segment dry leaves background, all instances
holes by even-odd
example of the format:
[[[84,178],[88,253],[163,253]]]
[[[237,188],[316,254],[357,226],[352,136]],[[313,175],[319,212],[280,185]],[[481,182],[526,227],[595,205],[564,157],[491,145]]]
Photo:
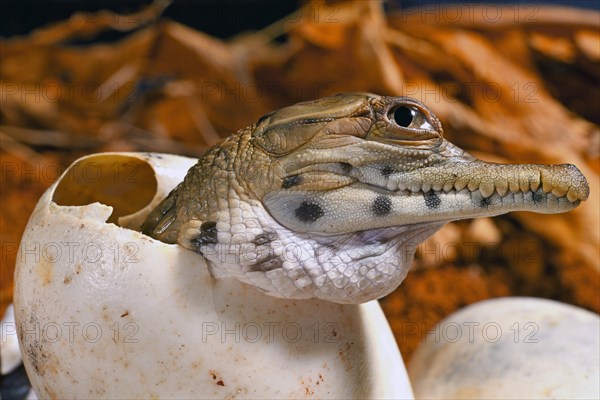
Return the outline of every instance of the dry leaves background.
[[[99,13],[92,19],[78,13],[65,22],[38,29],[27,36],[4,39],[0,42],[1,147],[2,165],[1,220],[2,264],[0,292],[2,312],[11,299],[14,262],[21,233],[39,196],[71,161],[86,153],[101,151],[155,151],[198,156],[208,147],[267,112],[289,104],[342,91],[368,91],[389,95],[408,95],[426,102],[443,121],[447,138],[481,158],[493,161],[576,164],[590,180],[591,198],[572,213],[551,216],[523,213],[449,224],[419,248],[413,271],[397,291],[381,301],[406,359],[430,327],[447,314],[474,301],[497,296],[526,295],[553,298],[600,312],[600,218],[599,214],[600,130],[600,13],[592,11],[540,6],[443,6],[385,14],[380,2],[308,3],[296,13],[258,32],[242,34],[225,42],[159,16],[168,3],[159,1],[135,14]],[[69,41],[80,38],[91,38],[107,29],[132,32],[119,43],[72,46]]]

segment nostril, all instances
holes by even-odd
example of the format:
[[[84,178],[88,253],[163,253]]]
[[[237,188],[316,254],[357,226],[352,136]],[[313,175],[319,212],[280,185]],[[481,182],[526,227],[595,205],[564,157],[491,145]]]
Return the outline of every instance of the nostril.
[[[414,110],[406,106],[399,106],[390,112],[392,118],[396,124],[402,127],[408,128],[412,123],[416,113]]]

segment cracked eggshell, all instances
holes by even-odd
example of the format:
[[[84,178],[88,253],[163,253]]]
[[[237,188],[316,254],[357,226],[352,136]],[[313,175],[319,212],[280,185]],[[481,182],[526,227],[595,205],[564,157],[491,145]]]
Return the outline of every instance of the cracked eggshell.
[[[427,336],[427,340],[417,349],[409,364],[409,373],[416,398],[437,399],[565,399],[600,399],[600,319],[598,315],[580,308],[550,300],[535,298],[509,297],[480,302],[469,306],[451,315],[438,324]]]
[[[390,328],[377,302],[360,305],[342,305],[316,300],[290,301],[269,297],[230,278],[216,279],[211,276],[202,257],[178,246],[161,243],[137,231],[146,214],[179,182],[196,160],[171,155],[130,153],[90,155],[76,161],[42,197],[30,219],[22,240],[16,269],[14,301],[18,334],[25,365],[34,390],[43,398],[413,398],[406,371]]]

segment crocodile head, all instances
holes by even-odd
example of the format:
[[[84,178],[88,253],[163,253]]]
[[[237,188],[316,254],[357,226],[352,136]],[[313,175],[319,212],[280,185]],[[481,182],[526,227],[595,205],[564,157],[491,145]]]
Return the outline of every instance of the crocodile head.
[[[396,288],[406,276],[417,246],[448,221],[481,216],[491,216],[519,210],[547,213],[557,213],[571,210],[588,197],[589,191],[585,178],[574,165],[508,165],[485,162],[477,159],[444,139],[441,124],[435,115],[422,103],[406,97],[386,97],[363,93],[337,95],[284,108],[261,117],[257,123],[240,131],[209,150],[189,172],[184,180],[150,215],[142,228],[143,232],[166,242],[175,243],[202,254],[209,262],[215,275],[231,275],[271,295],[288,298],[320,298],[341,303],[358,303],[382,297]]]

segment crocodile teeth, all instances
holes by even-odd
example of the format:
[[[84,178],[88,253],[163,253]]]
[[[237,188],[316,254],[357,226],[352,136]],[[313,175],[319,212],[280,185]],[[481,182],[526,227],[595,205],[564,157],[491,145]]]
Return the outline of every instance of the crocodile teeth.
[[[468,178],[464,177],[458,177],[454,184],[455,189],[460,192],[462,190],[467,186],[468,182]]]
[[[493,193],[495,188],[494,187],[493,183],[489,182],[482,182],[479,186],[479,190],[483,198],[489,198]]]
[[[555,186],[548,182],[543,182],[542,188],[544,193],[548,193],[551,192],[554,187]]]
[[[500,196],[504,196],[507,193],[508,189],[508,182],[505,180],[501,180],[495,184],[495,187],[497,192]]]
[[[520,188],[518,182],[511,181],[508,183],[510,191],[513,193],[519,192],[520,190]]]
[[[529,191],[529,182],[524,180],[519,183],[519,187],[521,191],[521,192],[525,193]]]
[[[567,193],[566,195],[568,200],[571,202],[576,202],[574,201],[579,200],[579,197],[575,190],[572,188],[570,188]]]
[[[414,183],[407,186],[407,188],[408,190],[414,193],[420,192],[421,191],[421,187],[418,183]]]
[[[480,184],[481,183],[477,180],[471,180],[470,182],[469,180],[468,187],[467,185],[468,190],[472,192],[478,189]]]
[[[563,196],[567,193],[567,189],[563,188],[557,186],[552,189],[552,194],[553,194],[558,197],[562,197]]]

